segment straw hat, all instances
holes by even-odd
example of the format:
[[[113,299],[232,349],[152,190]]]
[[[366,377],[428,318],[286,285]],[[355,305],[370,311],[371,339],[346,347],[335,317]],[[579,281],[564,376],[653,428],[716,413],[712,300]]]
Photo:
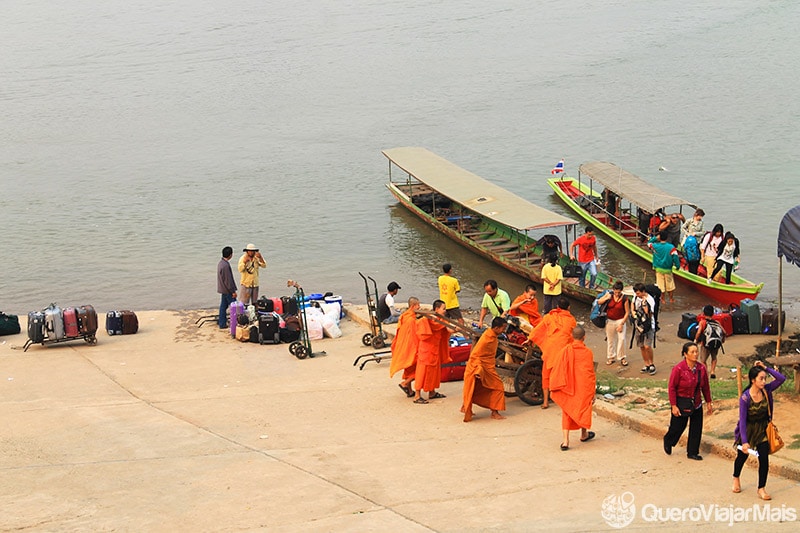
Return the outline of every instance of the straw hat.
[[[243,252],[249,251],[253,251],[258,252],[259,250],[254,244],[250,243],[243,249]]]

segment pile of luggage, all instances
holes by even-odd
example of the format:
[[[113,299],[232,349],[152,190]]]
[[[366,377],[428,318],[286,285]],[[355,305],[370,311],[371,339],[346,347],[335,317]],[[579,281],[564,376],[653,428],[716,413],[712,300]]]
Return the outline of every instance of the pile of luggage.
[[[251,305],[246,308],[242,302],[236,301],[231,304],[229,309],[231,336],[242,342],[255,342],[261,344],[277,344],[283,342],[292,342],[299,339],[301,325],[299,317],[299,305],[295,299],[287,296],[272,298],[261,296],[255,306]]]
[[[89,344],[93,345],[97,343],[96,333],[98,328],[98,318],[95,309],[90,305],[61,308],[54,303],[41,311],[33,311],[28,314],[27,334],[28,338],[24,346],[24,352],[33,344],[46,344],[76,340],[83,340]],[[109,335],[132,334],[138,332],[138,319],[133,311],[108,311],[106,318],[106,329]]]
[[[731,306],[727,311],[716,308],[712,319],[720,324],[727,336],[738,334],[753,334],[778,335],[778,328],[779,314],[777,309],[770,307],[762,310],[756,302],[750,299],[742,299],[739,307]],[[689,313],[684,313],[678,328],[678,337],[693,340],[697,332],[698,322],[697,314]],[[784,330],[786,317],[784,312],[780,311],[781,331]]]

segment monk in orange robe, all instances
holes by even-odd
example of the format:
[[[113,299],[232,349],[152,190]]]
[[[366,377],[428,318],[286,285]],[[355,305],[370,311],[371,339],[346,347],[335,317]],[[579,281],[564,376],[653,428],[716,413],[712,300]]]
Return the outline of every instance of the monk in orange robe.
[[[584,344],[585,330],[577,325],[572,332],[572,343],[563,349],[562,356],[558,358],[553,366],[550,378],[550,384],[553,400],[562,408],[562,420],[563,440],[560,448],[564,451],[569,450],[569,430],[581,430],[581,442],[586,442],[595,437],[595,433],[590,431],[592,419],[592,408],[595,398],[596,382],[593,352]]]
[[[394,376],[398,371],[403,370],[402,382],[398,385],[409,398],[416,396],[410,384],[414,380],[417,359],[418,339],[416,331],[416,312],[420,306],[419,298],[411,297],[408,301],[408,309],[400,315],[395,337],[391,345],[392,356],[390,362],[390,377]]]
[[[416,392],[414,402],[418,404],[427,404],[432,399],[445,398],[445,395],[435,391],[441,385],[441,364],[450,362],[449,343],[450,330],[443,324],[426,316],[416,321],[416,330],[419,341],[417,354],[417,361],[415,377],[415,388]],[[444,316],[446,311],[445,302],[436,299],[433,304],[433,310],[437,315]],[[428,392],[428,400],[421,397],[421,390]]]
[[[572,330],[578,324],[569,311],[570,303],[565,297],[560,297],[558,307],[547,313],[529,335],[529,340],[537,345],[542,351],[543,366],[542,371],[542,384],[544,401],[541,408],[546,410],[549,406],[550,373],[554,364],[561,354],[564,348],[572,342]]]
[[[529,334],[531,327],[536,327],[542,318],[539,312],[538,302],[536,298],[536,287],[530,284],[526,286],[524,293],[515,298],[510,307],[509,314],[517,317],[521,319],[521,329]],[[531,326],[526,328],[524,320]]]
[[[497,336],[505,332],[506,322],[502,317],[495,317],[489,329],[485,330],[473,348],[466,366],[464,377],[463,400],[461,411],[464,415],[464,422],[470,422],[474,415],[472,408],[473,403],[491,410],[491,419],[506,419],[498,412],[505,409],[505,397],[503,383],[495,368],[496,354],[499,341]]]

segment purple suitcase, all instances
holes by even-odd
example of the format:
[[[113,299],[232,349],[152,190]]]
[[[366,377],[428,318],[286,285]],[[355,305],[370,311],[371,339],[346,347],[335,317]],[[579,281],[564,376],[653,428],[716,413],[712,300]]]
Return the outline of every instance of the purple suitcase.
[[[236,333],[237,321],[237,316],[245,312],[245,308],[243,302],[235,301],[230,304],[229,311],[230,309],[230,324],[231,336],[235,338]]]

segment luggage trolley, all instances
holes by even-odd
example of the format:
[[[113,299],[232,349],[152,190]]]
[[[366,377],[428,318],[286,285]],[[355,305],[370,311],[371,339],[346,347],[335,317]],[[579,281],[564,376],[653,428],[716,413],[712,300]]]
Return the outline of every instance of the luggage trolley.
[[[376,349],[383,348],[386,344],[387,335],[382,329],[381,322],[378,317],[377,308],[379,297],[377,284],[373,278],[369,276],[364,276],[361,272],[357,272],[365,282],[366,299],[369,316],[371,332],[366,334],[362,337],[362,344],[365,346],[371,346]],[[374,297],[370,290],[368,279],[372,282],[374,289]]]
[[[97,317],[96,312],[90,304],[76,308],[66,308],[72,312],[72,318],[75,322],[74,331],[68,333],[64,321],[64,313],[56,304],[52,304],[40,313],[36,312],[29,314],[28,333],[29,337],[23,346],[23,352],[26,352],[29,347],[34,344],[46,345],[77,340],[83,340],[90,345],[97,345],[96,333],[97,327]],[[51,330],[48,326],[46,316],[50,316],[49,320],[54,326]]]
[[[304,359],[307,357],[313,357],[317,355],[326,355],[325,351],[313,353],[307,326],[307,319],[305,309],[305,296],[302,288],[296,281],[288,280],[287,286],[295,288],[295,293],[294,297],[298,304],[298,315],[300,322],[300,340],[291,342],[289,346],[289,352],[294,355],[299,359]]]

